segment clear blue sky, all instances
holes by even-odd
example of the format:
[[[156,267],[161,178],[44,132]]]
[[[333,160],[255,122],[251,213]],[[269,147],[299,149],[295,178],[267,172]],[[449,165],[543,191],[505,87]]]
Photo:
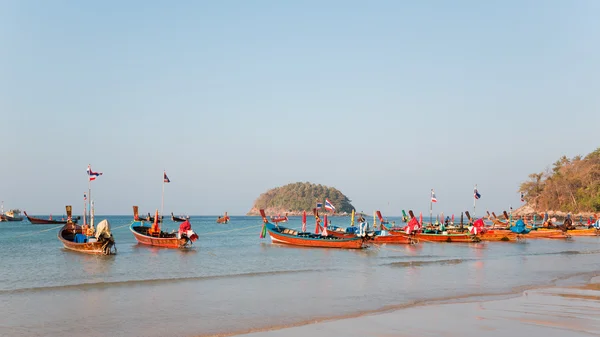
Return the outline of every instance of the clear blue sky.
[[[0,2],[0,143],[3,155],[0,166],[0,197],[7,208],[22,208],[33,214],[61,213],[71,203],[80,214],[83,194],[87,189],[86,167],[105,173],[92,184],[98,214],[130,214],[132,204],[144,212],[160,208],[163,169],[173,181],[165,187],[165,213],[209,214],[246,214],[256,197],[267,189],[298,181],[309,181],[339,188],[361,212],[381,209],[386,215],[398,215],[403,208],[428,213],[430,188],[435,188],[438,199],[433,211],[449,214],[472,209],[475,183],[482,195],[477,208],[499,211],[519,204],[518,186],[530,173],[542,171],[563,155],[585,155],[600,146],[600,44],[600,1],[170,1],[45,1],[9,0]]]

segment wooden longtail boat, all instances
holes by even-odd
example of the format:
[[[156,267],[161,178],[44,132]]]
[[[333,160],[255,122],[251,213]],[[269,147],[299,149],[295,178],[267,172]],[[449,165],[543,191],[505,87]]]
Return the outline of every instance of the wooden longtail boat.
[[[216,221],[218,223],[225,224],[229,223],[230,219],[226,211],[224,215],[225,216],[219,216]]]
[[[148,212],[147,216],[140,216],[138,212],[138,206],[133,206],[133,209],[134,221],[139,221],[154,222],[155,218],[149,213]],[[159,223],[162,223],[163,218],[162,214],[158,219]]]
[[[145,245],[167,248],[190,248],[194,242],[198,237],[191,229],[191,225],[187,219],[180,226],[179,232],[175,233],[169,233],[161,230],[156,221],[152,224],[141,221],[133,221],[130,226],[130,230],[133,234],[138,243]],[[155,219],[158,215],[158,211],[157,209]]]
[[[173,212],[171,212],[171,220],[174,222],[183,222],[187,220],[188,218],[189,220],[189,216],[187,217],[178,217],[174,216]]]
[[[567,233],[573,236],[600,236],[600,230],[597,229],[593,227],[591,228],[577,228],[572,230],[568,230]]]
[[[288,217],[286,212],[285,216],[277,216],[275,217],[271,216],[271,222],[277,224],[277,223],[286,222],[288,221]]]
[[[26,217],[31,224],[43,224],[47,225],[54,224],[67,224],[69,221],[73,223],[77,223],[79,218],[80,217],[73,217],[72,219],[66,218],[68,219],[50,219],[52,218],[46,219],[38,218],[30,216],[24,210],[24,213]]]
[[[455,242],[455,243],[462,242],[479,242],[482,240],[475,235],[469,233],[459,234],[446,233],[448,234],[433,234],[421,233],[417,233],[413,234],[419,241],[432,242],[446,242],[450,243]]]
[[[509,230],[485,229],[482,233],[476,235],[483,241],[518,241],[523,239],[527,234],[521,234],[515,233]]]
[[[375,243],[380,243],[401,244],[414,244],[418,243],[418,239],[412,235],[408,235],[404,234],[405,235],[378,235],[374,236],[373,241]]]
[[[526,234],[526,237],[531,238],[537,238],[558,239],[566,239],[571,238],[571,236],[568,232],[557,229],[547,229],[543,230],[533,230]]]
[[[318,234],[306,233],[300,233],[295,230],[272,224],[268,220],[263,210],[259,210],[263,219],[263,232],[265,229],[268,233],[273,243],[307,247],[334,248],[357,249],[365,248],[365,239],[360,237],[348,238],[341,238],[329,236],[323,236]]]
[[[102,220],[93,232],[93,209],[90,209],[90,225],[92,232],[88,232],[87,225],[83,227],[71,222],[67,223],[58,232],[58,238],[66,249],[82,253],[100,255],[112,255],[117,253],[114,239],[110,231],[110,225],[108,220]],[[68,218],[71,216],[71,205],[66,206]]]

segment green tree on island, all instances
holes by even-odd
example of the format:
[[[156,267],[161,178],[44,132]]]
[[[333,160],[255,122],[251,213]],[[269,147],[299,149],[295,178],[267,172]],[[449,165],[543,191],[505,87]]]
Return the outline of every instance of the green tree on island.
[[[523,193],[526,201],[537,211],[550,210],[568,212],[600,212],[600,147],[583,158],[578,155],[571,159],[563,156],[544,172],[529,174],[529,180],[521,184],[519,191]]]
[[[292,213],[301,212],[304,210],[310,211],[315,207],[317,202],[324,203],[325,198],[329,199],[336,209],[336,213],[351,212],[354,208],[351,203],[351,200],[335,188],[308,182],[298,182],[271,189],[261,194],[254,203],[253,210],[258,209],[275,209]],[[254,214],[252,210],[249,214]]]

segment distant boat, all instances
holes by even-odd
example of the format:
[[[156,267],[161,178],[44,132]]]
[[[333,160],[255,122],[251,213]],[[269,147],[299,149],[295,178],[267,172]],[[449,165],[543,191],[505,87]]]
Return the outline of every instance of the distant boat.
[[[90,210],[90,225],[80,226],[70,221],[58,231],[58,238],[62,243],[65,248],[69,250],[87,254],[102,255],[109,255],[116,254],[115,242],[110,230],[110,225],[107,219],[102,220],[94,231],[94,218],[93,203],[91,203]],[[69,204],[66,208],[68,217],[71,217],[71,207]]]
[[[133,206],[133,209],[134,221],[141,221],[154,222],[154,217],[148,212],[147,216],[140,216],[138,212],[138,206]],[[163,218],[164,217],[160,216],[158,221],[162,223]]]
[[[183,222],[189,219],[189,216],[182,216],[178,217],[174,216],[173,212],[171,212],[171,220],[174,222]]]
[[[13,209],[8,211],[0,213],[0,218],[4,221],[11,221],[16,222],[23,221],[24,217],[20,215],[21,211],[18,209]]]
[[[287,214],[289,213],[287,213],[283,216],[271,216],[271,218],[270,218],[272,223],[276,223],[287,222],[289,220]]]
[[[225,212],[224,216],[219,216],[216,221],[218,223],[226,224],[229,223],[230,219],[227,212]]]
[[[73,223],[77,223],[80,217],[78,216],[71,219],[67,218],[56,219],[52,219],[50,216],[48,219],[39,218],[30,216],[24,210],[24,213],[27,218],[30,222],[32,224],[40,224],[44,225],[57,224],[66,224],[70,221]]]
[[[332,248],[359,249],[366,247],[365,238],[360,237],[348,238],[341,238],[316,234],[305,232],[299,232],[296,230],[276,225],[269,222],[265,214],[264,210],[260,210],[264,225],[263,232],[267,231],[273,243],[307,247]]]

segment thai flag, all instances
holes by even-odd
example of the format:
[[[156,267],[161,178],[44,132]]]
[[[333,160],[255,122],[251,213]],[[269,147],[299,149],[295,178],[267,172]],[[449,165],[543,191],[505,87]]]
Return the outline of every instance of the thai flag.
[[[88,165],[87,172],[87,173],[89,177],[89,181],[92,181],[96,179],[96,177],[102,175],[102,173],[100,172],[93,172],[90,165]]]
[[[325,209],[329,210],[330,211],[335,212],[335,208],[327,198],[325,201]]]
[[[163,179],[164,183],[170,183],[170,180],[166,174],[166,172],[164,172],[163,175],[164,176]]]
[[[321,209],[323,207],[322,203],[316,203],[316,209]]]
[[[481,196],[477,189],[477,187],[475,187],[474,190],[474,198],[476,199],[480,199]]]
[[[437,198],[436,197],[433,188],[431,191],[431,202],[437,203],[435,202],[437,202]]]

